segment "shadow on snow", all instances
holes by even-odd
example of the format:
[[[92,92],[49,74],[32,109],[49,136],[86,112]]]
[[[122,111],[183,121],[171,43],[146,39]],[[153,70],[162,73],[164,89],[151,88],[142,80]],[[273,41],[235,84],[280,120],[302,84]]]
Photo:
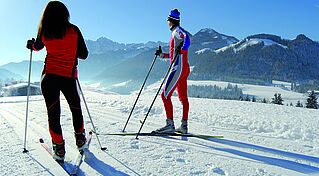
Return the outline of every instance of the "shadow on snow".
[[[197,144],[210,148],[221,151],[226,152],[243,157],[263,162],[268,164],[277,166],[298,172],[305,174],[319,174],[319,168],[289,160],[259,155],[246,152],[238,150],[228,148],[224,148],[214,147],[209,145],[203,144]],[[265,147],[252,144],[224,139],[211,138],[209,139],[204,139],[206,140],[222,144],[236,147],[245,148],[251,149],[283,156],[312,162],[319,163],[319,158],[300,154],[284,151],[276,149],[270,148]],[[185,138],[187,137],[183,137],[182,140],[189,140]]]
[[[91,151],[87,151],[85,154],[85,162],[92,168],[102,175],[106,175],[123,176],[128,176],[128,174],[122,172],[117,170],[111,166],[98,159]]]

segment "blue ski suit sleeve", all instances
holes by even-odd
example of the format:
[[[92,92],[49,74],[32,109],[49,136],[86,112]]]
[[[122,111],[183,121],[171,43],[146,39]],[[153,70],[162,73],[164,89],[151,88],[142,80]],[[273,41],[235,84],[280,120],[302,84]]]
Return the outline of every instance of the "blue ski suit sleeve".
[[[190,37],[188,33],[189,32],[186,32],[183,28],[182,30],[184,34],[184,36],[183,45],[181,49],[184,50],[188,50],[188,49],[190,45]]]

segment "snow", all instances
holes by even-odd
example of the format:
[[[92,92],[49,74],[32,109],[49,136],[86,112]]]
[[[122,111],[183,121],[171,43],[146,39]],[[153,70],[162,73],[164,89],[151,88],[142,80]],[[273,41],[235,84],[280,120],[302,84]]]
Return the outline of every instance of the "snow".
[[[207,45],[213,44],[215,42],[202,42],[201,44],[202,46]]]
[[[272,80],[272,84],[282,85],[287,86],[291,86],[291,83],[282,81],[274,80]]]
[[[198,32],[201,33],[205,33],[214,34],[217,32],[215,30],[208,28],[204,28],[206,29],[202,29]]]
[[[200,50],[199,50],[194,53],[199,54],[201,54],[207,51],[211,51],[213,50],[209,48],[205,48]]]
[[[28,86],[28,83],[18,83],[16,84],[11,85],[4,87],[1,88],[3,89],[13,89],[20,88]],[[32,87],[34,87],[39,88],[40,86],[32,84],[29,85]]]
[[[284,48],[287,48],[287,46],[285,46],[274,41],[269,39],[254,39],[252,40],[256,40],[260,42],[263,42],[265,46],[276,45],[278,45]]]
[[[236,42],[235,40],[227,40],[227,44],[230,45]]]
[[[238,52],[242,50],[247,48],[247,47],[255,45],[261,43],[263,43],[264,47],[270,46],[273,45],[277,45],[282,47],[286,49],[288,47],[269,39],[263,39],[253,38],[251,39],[246,39],[245,42],[238,46],[239,43],[242,42],[242,41],[232,44],[229,45],[216,50],[214,51],[217,53],[223,52],[227,50],[228,49],[233,49],[234,52]]]
[[[249,46],[252,46],[257,44],[261,42],[260,40],[255,39],[251,39],[247,41],[241,45],[235,50],[238,51],[245,49]]]
[[[120,87],[128,85],[128,83],[132,82],[130,81],[131,80],[127,81],[115,84],[111,85],[114,87]]]
[[[230,48],[235,48],[235,47],[237,43],[233,43],[235,44],[231,44],[227,46],[220,48],[214,51],[216,53],[224,52],[225,51],[229,49]]]
[[[147,47],[145,46],[141,46],[136,48],[138,49],[136,50],[144,49]]]
[[[97,88],[101,87],[101,82],[95,82],[97,83],[92,83],[86,86],[93,89],[99,89]]]
[[[272,175],[290,176],[319,175],[319,115],[318,110],[258,103],[224,100],[218,100],[194,98],[189,98],[190,106],[189,131],[195,133],[217,135],[223,135],[224,139],[215,139],[205,140],[187,137],[146,137],[140,136],[138,141],[134,137],[106,136],[105,133],[121,133],[137,94],[126,95],[104,94],[92,91],[84,86],[84,93],[102,145],[108,148],[106,152],[101,151],[95,135],[93,138],[90,148],[80,169],[79,175],[226,175],[230,176],[253,175],[257,176]],[[51,141],[47,127],[47,121],[45,103],[42,96],[31,96],[28,129],[27,144],[28,154],[22,154],[23,147],[26,97],[6,97],[0,98],[0,137],[2,158],[0,162],[0,175],[63,175],[63,170],[52,160],[47,156],[37,140],[41,137],[46,141]],[[74,160],[76,155],[71,116],[67,102],[61,94],[61,121],[66,143],[66,156],[68,160]],[[141,125],[139,121],[143,119],[154,96],[155,84],[150,86],[143,92],[127,127],[126,131],[131,132],[137,131]],[[165,120],[162,102],[158,97],[142,131],[148,132],[162,126]],[[174,106],[176,127],[180,124],[181,106],[176,96],[172,98]],[[92,128],[83,103],[82,105],[86,129]],[[197,84],[212,84],[208,82],[197,82]],[[250,85],[244,85],[247,89]],[[270,89],[264,88],[264,92]]]
[[[190,66],[190,72],[192,72],[195,67],[196,66]]]

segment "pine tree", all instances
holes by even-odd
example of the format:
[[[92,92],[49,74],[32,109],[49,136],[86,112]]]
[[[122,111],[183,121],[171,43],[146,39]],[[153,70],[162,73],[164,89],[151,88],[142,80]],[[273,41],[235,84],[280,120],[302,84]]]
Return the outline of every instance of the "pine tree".
[[[319,105],[318,106],[317,98],[314,92],[315,91],[311,91],[311,92],[308,97],[307,99],[306,108],[318,109]]]
[[[283,105],[283,101],[285,101],[281,98],[281,94],[277,93],[279,94],[276,93],[274,96],[274,98],[272,98],[272,103],[274,104]]]
[[[291,101],[290,106],[293,106],[293,103]]]
[[[264,98],[263,97],[262,103],[267,103],[266,99]]]
[[[248,95],[247,95],[245,99],[245,101],[250,101],[250,99]]]
[[[302,107],[302,105],[300,101],[298,101],[296,105],[296,107]]]
[[[256,102],[256,100],[255,96],[253,96],[252,101],[252,102]]]

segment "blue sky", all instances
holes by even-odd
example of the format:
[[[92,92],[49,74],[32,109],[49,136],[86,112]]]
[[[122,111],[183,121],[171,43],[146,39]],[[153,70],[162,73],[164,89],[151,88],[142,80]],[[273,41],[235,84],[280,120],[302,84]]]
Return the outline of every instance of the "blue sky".
[[[115,41],[123,43],[137,43],[151,41],[164,41],[168,42],[170,33],[168,29],[166,19],[169,11],[174,8],[178,8],[181,12],[181,23],[183,27],[193,34],[203,28],[211,28],[221,33],[242,39],[250,35],[258,33],[267,33],[279,35],[284,38],[291,39],[295,38],[298,34],[302,33],[314,40],[319,41],[319,0],[267,0],[263,1],[259,0],[111,0],[62,0],[69,9],[71,17],[71,22],[75,24],[80,28],[85,39],[95,40],[103,36]],[[5,0],[1,2],[0,11],[0,21],[1,25],[0,30],[0,65],[10,62],[16,62],[29,59],[29,52],[25,47],[26,40],[36,36],[37,28],[43,10],[48,1],[46,0]],[[45,50],[37,54],[34,54],[34,60],[43,60],[45,54]]]

